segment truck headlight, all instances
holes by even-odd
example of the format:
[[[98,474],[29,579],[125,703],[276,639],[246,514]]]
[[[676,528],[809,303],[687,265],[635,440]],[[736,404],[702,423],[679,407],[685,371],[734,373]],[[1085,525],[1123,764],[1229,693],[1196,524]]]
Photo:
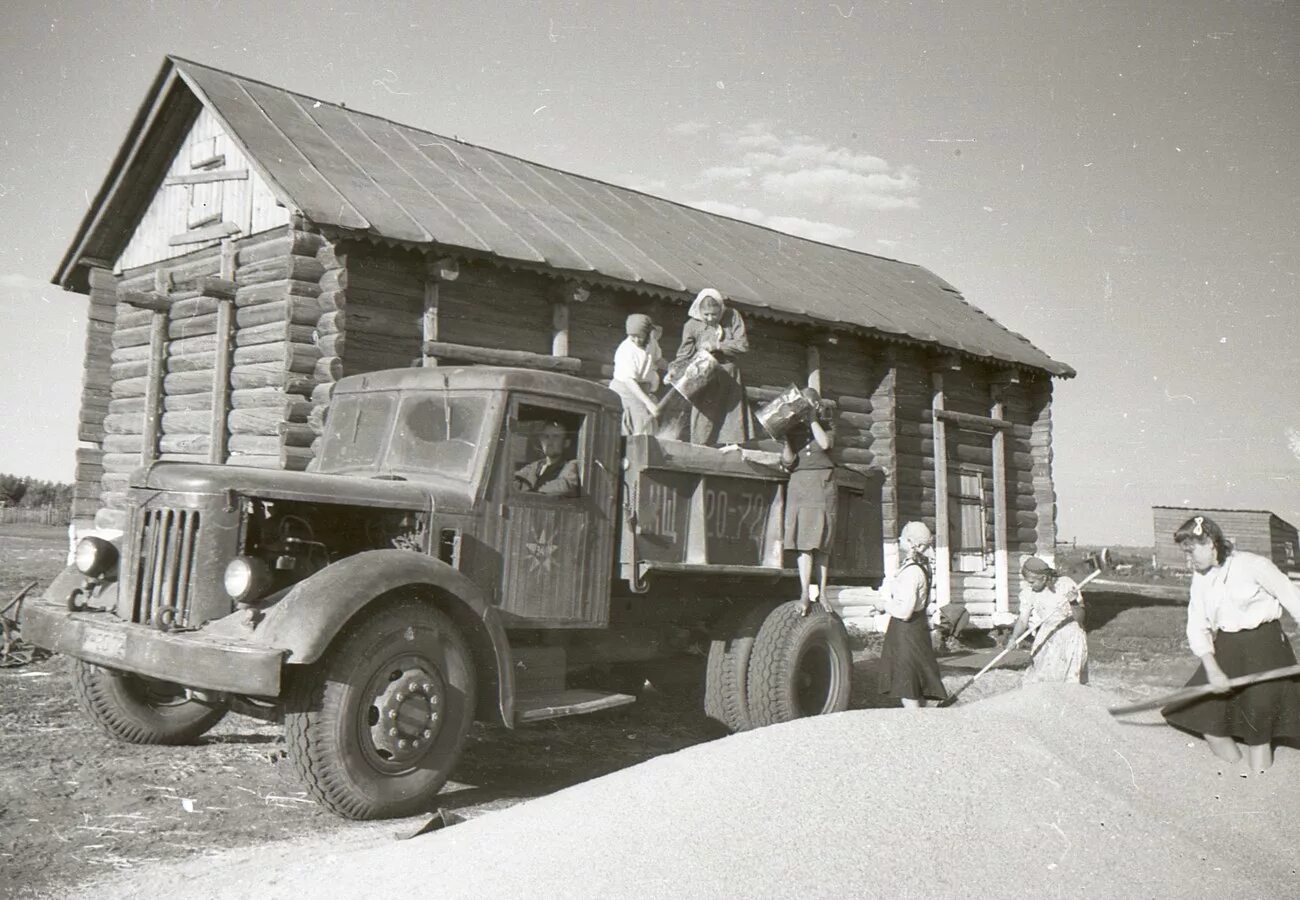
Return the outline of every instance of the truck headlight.
[[[110,571],[117,562],[118,554],[116,547],[110,542],[99,537],[89,536],[82,539],[77,545],[74,555],[74,566],[87,577],[96,578]]]
[[[265,594],[272,584],[272,575],[267,565],[259,559],[241,555],[232,560],[225,569],[223,579],[225,591],[236,602],[245,603],[253,601]]]

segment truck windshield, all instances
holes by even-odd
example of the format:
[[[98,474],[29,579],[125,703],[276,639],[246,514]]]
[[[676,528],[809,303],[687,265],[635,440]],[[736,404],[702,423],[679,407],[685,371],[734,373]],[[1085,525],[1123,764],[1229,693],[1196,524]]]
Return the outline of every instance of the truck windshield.
[[[472,477],[486,419],[487,394],[458,392],[391,394],[377,393],[346,395],[335,399],[324,436],[319,470],[325,472],[365,469],[381,474],[426,473],[464,480]],[[384,438],[391,433],[387,453],[383,453]]]

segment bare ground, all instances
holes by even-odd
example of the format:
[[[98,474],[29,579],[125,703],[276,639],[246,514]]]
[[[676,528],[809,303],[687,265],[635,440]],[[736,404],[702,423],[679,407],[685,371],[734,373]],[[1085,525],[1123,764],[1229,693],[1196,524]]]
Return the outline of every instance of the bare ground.
[[[359,840],[410,834],[426,820],[349,824],[309,802],[286,759],[280,728],[232,715],[194,747],[138,747],[119,743],[96,731],[75,708],[65,659],[53,658],[22,668],[0,669],[0,894],[17,897],[57,896],[75,886],[110,874],[241,846],[355,834]],[[716,726],[703,717],[695,700],[647,691],[639,704],[595,716],[543,723],[515,731],[476,725],[452,783],[443,794],[443,807],[463,817],[473,817],[720,736]],[[1128,697],[1151,696],[1181,686],[1195,666],[1182,638],[1183,602],[1144,596],[1139,586],[1088,592],[1093,684]],[[6,529],[0,533],[0,605],[28,580],[49,581],[62,565],[66,539],[59,529]],[[852,705],[857,708],[882,705],[874,684],[875,648],[871,644],[856,653]],[[1017,686],[1019,673],[996,669],[961,696],[963,705]],[[950,668],[944,675],[951,691],[972,673]]]

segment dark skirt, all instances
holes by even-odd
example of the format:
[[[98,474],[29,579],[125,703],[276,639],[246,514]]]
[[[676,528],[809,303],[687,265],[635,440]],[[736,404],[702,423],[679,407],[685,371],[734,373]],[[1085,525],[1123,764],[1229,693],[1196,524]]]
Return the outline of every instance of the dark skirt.
[[[837,502],[837,495],[833,469],[797,469],[790,475],[787,489],[784,528],[784,546],[786,550],[830,552],[833,544]]]
[[[1300,677],[1245,686],[1227,695],[1211,695],[1188,704],[1165,707],[1161,711],[1169,724],[1196,734],[1235,738],[1249,746],[1267,744],[1277,739],[1300,740]],[[1247,631],[1216,633],[1214,640],[1215,658],[1227,677],[1232,678],[1296,664],[1296,657],[1278,622],[1274,620]],[[1208,679],[1202,664],[1187,683],[1188,687],[1208,684]]]
[[[891,616],[886,631],[880,661],[879,692],[900,699],[918,700],[924,697],[939,701],[946,699],[948,695],[943,683],[931,641],[929,625],[924,611],[913,614],[911,619],[904,621]]]

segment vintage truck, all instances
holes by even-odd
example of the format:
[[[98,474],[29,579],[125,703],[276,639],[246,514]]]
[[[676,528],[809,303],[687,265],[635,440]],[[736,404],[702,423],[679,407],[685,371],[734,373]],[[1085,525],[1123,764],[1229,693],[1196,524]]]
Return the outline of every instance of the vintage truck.
[[[851,654],[842,622],[827,612],[799,616],[796,574],[782,550],[784,478],[771,452],[707,448],[643,436],[620,438],[620,399],[606,387],[566,374],[472,365],[388,370],[347,377],[335,386],[314,471],[297,472],[163,461],[140,469],[131,478],[129,525],[124,533],[85,536],[75,548],[75,562],[20,617],[25,639],[74,658],[76,692],[90,717],[113,736],[134,743],[192,742],[232,710],[284,723],[289,755],[315,799],[347,818],[381,818],[427,811],[449,776],[475,717],[515,725],[630,703],[648,680],[680,689],[693,673],[708,714],[734,730],[846,708]],[[833,572],[838,584],[878,584],[883,576],[879,477],[844,466],[837,470],[841,505]],[[533,492],[515,474],[537,459],[542,429],[564,428],[563,462],[579,474],[573,494]]]

